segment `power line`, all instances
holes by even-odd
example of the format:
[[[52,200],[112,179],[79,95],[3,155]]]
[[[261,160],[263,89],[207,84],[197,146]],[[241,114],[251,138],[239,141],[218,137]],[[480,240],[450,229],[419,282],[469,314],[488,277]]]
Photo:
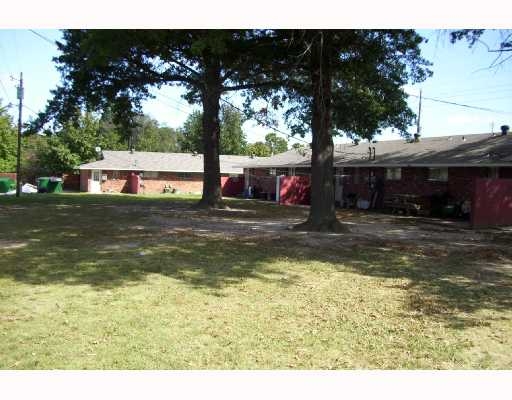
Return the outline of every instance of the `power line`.
[[[191,107],[191,105],[187,103],[182,102],[175,99],[162,93],[155,93],[155,95],[158,95],[167,99],[181,106],[190,107]]]
[[[9,58],[6,57],[6,53],[4,49],[4,48],[0,42],[0,52],[2,53],[2,57],[4,60],[5,64],[7,67],[10,76],[11,74],[12,76],[12,70]]]
[[[250,117],[259,123],[270,128],[274,131],[278,133],[282,134],[288,137],[307,144],[309,148],[311,144],[310,142],[301,138],[296,137],[289,133],[283,131],[255,117]],[[351,155],[360,156],[360,154],[347,151],[341,151],[336,149],[336,146],[333,146],[333,153],[341,154],[344,156],[349,156]],[[222,98],[220,100],[242,113],[248,117],[249,117],[245,111],[234,105],[226,100]]]
[[[453,102],[447,101],[441,99],[425,97],[421,97],[426,100],[457,106],[484,111],[486,111],[495,113],[508,114],[512,114],[512,113],[508,112],[481,107],[473,106],[470,105]],[[411,97],[419,98],[420,96],[415,95],[411,94],[407,94]]]
[[[173,108],[173,109],[188,115],[190,115],[190,112],[188,111],[183,110],[175,106],[173,106],[167,103],[156,97],[155,100],[156,100],[162,104],[168,107]]]
[[[472,96],[484,94],[495,93],[508,92],[512,90],[512,84],[505,84],[501,85],[491,86],[484,88],[476,88],[459,91],[442,92],[437,95],[444,98],[451,98],[458,97],[462,95],[467,96]]]
[[[23,107],[31,112],[36,115],[38,115],[38,112],[37,112],[31,108],[24,104],[23,103]]]
[[[292,138],[296,140],[301,141],[309,145],[310,145],[310,142],[300,138],[298,138],[291,134],[286,132],[282,131],[274,126],[262,120],[255,117],[250,117],[251,118],[255,120],[257,122],[265,126],[270,128],[276,132],[284,135],[290,138]],[[245,111],[234,105],[228,101],[222,98],[220,100],[235,109],[242,113],[248,117],[247,113]]]
[[[9,101],[9,103],[11,102],[10,97],[1,79],[0,80],[0,85],[2,88],[6,96],[8,101]]]
[[[30,33],[31,32],[43,40],[49,43],[54,46],[55,44],[55,42],[43,35],[35,31],[36,30],[29,29]]]

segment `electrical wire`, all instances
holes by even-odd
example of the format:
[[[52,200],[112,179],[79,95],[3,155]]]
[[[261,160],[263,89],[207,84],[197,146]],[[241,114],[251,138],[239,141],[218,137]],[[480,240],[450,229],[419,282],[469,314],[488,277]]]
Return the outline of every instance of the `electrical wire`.
[[[0,80],[0,85],[2,88],[4,92],[9,103],[11,102],[10,97],[1,79]]]
[[[310,143],[310,142],[301,138],[298,138],[291,134],[286,132],[282,131],[274,126],[256,117],[252,117],[248,116],[246,112],[225,99],[221,98],[221,101],[242,113],[246,116],[246,117],[251,118],[262,125],[263,125],[270,128],[276,132],[284,135],[288,137],[306,143],[309,147]]]
[[[190,115],[191,112],[183,110],[175,106],[173,106],[163,101],[157,97],[155,97],[155,100],[164,105],[180,112],[185,114]]]
[[[502,114],[512,114],[511,112],[507,112],[498,110],[495,110],[488,108],[473,106],[470,105],[453,102],[447,101],[441,99],[433,98],[422,96],[422,99],[441,103],[463,107],[473,109],[490,112]],[[408,96],[418,98],[421,97],[413,94],[412,94],[408,94]]]
[[[34,111],[33,109],[28,106],[24,104],[23,103],[22,107],[25,108],[31,112],[36,115],[38,115],[38,112]]]
[[[30,29],[27,29],[31,32],[43,40],[55,46],[55,41],[53,41],[50,39],[39,33],[34,30]]]
[[[463,96],[474,96],[484,94],[507,92],[512,91],[512,84],[505,84],[503,85],[490,86],[485,88],[477,88],[459,91],[443,92],[439,93],[438,96],[446,99]]]
[[[170,97],[171,96],[166,95],[162,93],[155,93],[153,94],[158,95],[167,99],[181,106],[187,107],[191,107],[191,105],[187,103],[182,102]]]

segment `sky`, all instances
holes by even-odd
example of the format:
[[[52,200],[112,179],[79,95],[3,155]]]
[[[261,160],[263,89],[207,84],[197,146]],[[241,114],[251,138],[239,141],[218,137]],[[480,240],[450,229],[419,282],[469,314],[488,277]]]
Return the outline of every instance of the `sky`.
[[[433,76],[420,84],[408,85],[405,89],[410,95],[417,95],[422,91],[421,133],[423,137],[492,132],[498,132],[502,124],[512,125],[512,59],[495,68],[489,68],[496,57],[496,53],[488,52],[484,44],[478,44],[471,50],[465,41],[451,44],[446,30],[437,29],[417,31],[429,41],[422,45],[422,56],[432,62]],[[23,120],[27,121],[43,108],[51,95],[50,91],[59,83],[60,77],[52,58],[58,55],[57,47],[28,29],[0,29],[0,95],[2,107],[10,102],[14,104],[9,111],[17,121],[16,78],[23,72],[25,92]],[[182,126],[190,112],[199,107],[190,105],[180,97],[184,92],[175,86],[154,90],[157,98],[144,102],[144,111],[164,125],[176,128]],[[261,141],[271,129],[259,126],[254,121],[247,121],[243,127],[249,142]],[[488,30],[481,39],[491,48],[497,48],[504,31]],[[61,35],[59,30],[33,29],[38,33],[52,41],[60,39]],[[493,112],[436,102],[429,98],[494,110]],[[399,135],[387,129],[377,140],[399,139]],[[416,113],[418,109],[418,99],[410,96],[409,105]],[[228,100],[240,106],[240,99],[236,95]],[[288,131],[286,125],[281,121],[278,127],[281,131]],[[336,138],[335,142],[343,142],[344,138]],[[417,130],[415,126],[410,129],[411,134]],[[289,139],[290,144],[297,140]]]

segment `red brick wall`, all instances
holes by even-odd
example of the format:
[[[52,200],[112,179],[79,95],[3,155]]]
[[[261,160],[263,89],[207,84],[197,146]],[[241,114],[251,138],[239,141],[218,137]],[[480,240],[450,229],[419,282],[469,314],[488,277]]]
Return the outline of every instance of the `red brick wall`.
[[[512,179],[476,179],[474,183],[474,194],[472,202],[471,218],[472,226],[477,227],[499,225],[512,225]]]
[[[139,193],[154,194],[163,193],[164,188],[167,184],[183,193],[201,193],[203,188],[203,173],[192,173],[188,174],[186,179],[181,178],[178,173],[172,172],[159,172],[157,178],[144,177],[141,181],[143,186],[139,188]],[[120,171],[102,170],[100,174],[107,176],[107,180],[101,183],[101,188],[102,192],[113,193],[130,193],[129,177],[132,171]],[[242,174],[236,178],[226,175],[221,177],[222,192],[224,196],[235,196],[243,192],[244,180]],[[88,191],[88,180],[90,177],[90,171],[82,170],[80,177],[81,180],[80,185],[82,191]]]
[[[201,193],[203,185],[203,174],[201,173],[188,174],[188,178],[184,180],[179,178],[177,174],[172,172],[160,172],[158,178],[150,178],[144,177],[142,181],[143,182],[142,193],[163,193],[164,185],[171,185],[172,188],[176,188],[179,192],[188,193]]]
[[[102,192],[126,193],[130,193],[130,187],[129,183],[128,178],[131,172],[129,171],[115,171],[102,170],[101,175],[107,175],[107,180],[101,183],[101,188]]]
[[[16,174],[15,172],[9,173],[11,172],[0,172],[0,177],[5,177],[10,178],[16,181]]]
[[[372,168],[376,176],[384,179],[384,196],[387,197],[394,194],[413,194],[423,196],[430,196],[436,193],[441,193],[448,192],[455,201],[471,200],[473,185],[476,178],[486,178],[489,172],[487,168],[481,167],[468,167],[448,168],[448,182],[432,181],[428,180],[429,172],[428,168],[418,168],[408,167],[401,170],[401,180],[385,180],[385,174],[386,168]],[[352,176],[345,179],[344,194],[353,193],[357,193],[359,197],[368,200],[370,196],[368,181],[370,168],[359,168],[359,184],[354,183],[355,168],[345,168],[343,173]]]
[[[154,194],[163,193],[164,187],[169,185],[181,192],[188,193],[198,193],[202,192],[202,188],[203,182],[202,177],[203,173],[196,173],[188,174],[188,179],[180,179],[177,173],[171,172],[159,172],[157,178],[142,177],[142,186],[138,193]],[[129,193],[130,190],[128,178],[131,171],[102,171],[102,175],[107,175],[107,180],[103,182],[101,186],[103,192],[116,192]]]

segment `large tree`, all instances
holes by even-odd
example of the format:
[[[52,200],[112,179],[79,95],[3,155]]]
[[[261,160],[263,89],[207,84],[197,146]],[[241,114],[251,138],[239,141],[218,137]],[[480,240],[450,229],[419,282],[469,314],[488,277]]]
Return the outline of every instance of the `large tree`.
[[[138,151],[161,152],[178,152],[180,148],[178,141],[179,135],[173,128],[165,127],[161,127],[158,122],[158,121],[146,115],[139,115],[134,120],[136,125],[130,130],[131,135],[129,143],[132,148]]]
[[[282,153],[288,150],[288,145],[287,141],[283,138],[278,136],[275,132],[269,132],[265,137],[265,141],[266,145],[270,148],[270,152],[272,155]]]
[[[119,137],[114,134],[106,132],[100,128],[100,120],[90,113],[86,113],[78,117],[74,124],[70,122],[63,124],[61,129],[47,138],[46,145],[39,146],[36,152],[36,157],[40,172],[46,174],[59,174],[72,171],[77,168],[80,164],[96,160],[98,156],[97,147],[106,150],[118,149],[123,145],[119,143]]]
[[[65,30],[62,43],[57,43],[62,54],[56,59],[63,78],[63,84],[54,93],[54,97],[39,120],[39,125],[52,116],[66,120],[75,115],[77,105],[100,109],[111,105],[118,121],[133,126],[133,115],[141,110],[142,101],[151,96],[150,88],[179,84],[187,89],[186,99],[192,103],[200,103],[203,108],[202,126],[203,130],[204,176],[203,195],[199,205],[206,207],[217,207],[222,205],[219,161],[220,127],[219,123],[220,99],[223,93],[239,90],[245,90],[267,84],[272,73],[271,44],[265,32],[254,30]]]
[[[247,142],[245,134],[242,128],[244,117],[242,113],[235,109],[227,105],[222,105],[220,112],[220,154],[240,155],[245,154]],[[203,147],[202,143],[203,129],[202,124],[203,114],[199,111],[194,111],[189,116],[180,130],[180,135],[178,141],[183,152],[202,152]]]
[[[6,108],[3,109],[0,102],[0,172],[14,172],[16,168],[17,140],[16,130],[11,117],[7,112]]]
[[[405,83],[421,81],[429,74],[427,67],[429,63],[421,57],[419,48],[422,38],[412,30],[308,30],[304,31],[276,31],[277,42],[282,44],[281,51],[277,53],[283,63],[289,66],[284,98],[288,108],[285,114],[293,133],[304,135],[308,131],[312,132],[311,178],[311,205],[308,220],[296,228],[317,231],[340,231],[342,227],[336,217],[334,202],[333,163],[334,146],[332,136],[342,134],[356,138],[371,138],[383,128],[395,126],[402,135],[407,136],[407,128],[415,116],[407,105],[407,96],[403,89]]]

